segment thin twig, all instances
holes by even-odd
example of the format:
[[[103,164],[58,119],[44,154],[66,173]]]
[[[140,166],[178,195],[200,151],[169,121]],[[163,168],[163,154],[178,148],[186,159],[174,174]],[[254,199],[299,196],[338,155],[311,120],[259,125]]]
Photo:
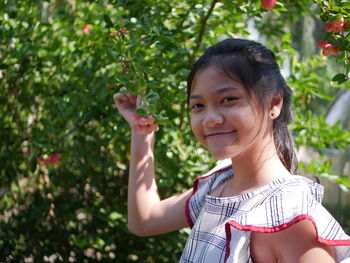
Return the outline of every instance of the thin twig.
[[[184,126],[184,117],[185,117],[184,115],[186,103],[184,102],[183,101],[180,105],[180,122],[178,126],[180,130],[183,130],[184,129],[183,124]]]
[[[198,3],[194,2],[187,10],[186,14],[184,15],[184,19],[183,19],[178,23],[177,28],[181,28],[182,29],[187,18],[188,18],[189,14],[195,6]]]

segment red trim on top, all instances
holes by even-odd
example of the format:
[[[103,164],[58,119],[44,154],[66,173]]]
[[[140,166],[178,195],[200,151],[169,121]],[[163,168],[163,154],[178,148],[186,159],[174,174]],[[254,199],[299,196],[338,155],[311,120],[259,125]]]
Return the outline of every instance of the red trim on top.
[[[230,247],[231,237],[230,224],[226,223],[225,225],[226,239],[226,249],[224,263],[226,263],[229,257],[230,253]]]
[[[189,197],[186,201],[185,206],[185,212],[186,220],[188,224],[188,225],[191,229],[193,226],[193,222],[190,215],[189,208]]]
[[[227,222],[225,225],[226,237],[226,242],[225,263],[229,257],[230,253],[230,248],[231,236],[230,225],[239,230],[245,231],[249,231],[263,233],[271,233],[278,232],[284,230],[297,223],[303,220],[307,220],[311,221],[316,231],[317,240],[319,243],[331,246],[350,246],[350,239],[342,240],[331,240],[325,239],[319,236],[317,226],[312,216],[305,214],[301,214],[289,222],[278,226],[272,227],[262,227],[250,225],[242,225],[232,220]]]
[[[190,197],[186,200],[185,207],[185,212],[186,220],[189,226],[190,227],[192,228],[194,224],[190,215],[189,202],[191,197],[197,192],[198,188],[199,180],[206,178],[224,170],[228,168],[231,168],[232,166],[231,167],[227,166],[224,167],[218,170],[211,173],[211,174],[198,177],[195,179],[193,187],[193,191]]]
[[[185,207],[185,212],[186,220],[190,228],[192,228],[194,224],[193,223],[192,219],[190,215],[189,204],[190,199],[194,193],[194,188],[193,191],[190,197],[186,200]]]

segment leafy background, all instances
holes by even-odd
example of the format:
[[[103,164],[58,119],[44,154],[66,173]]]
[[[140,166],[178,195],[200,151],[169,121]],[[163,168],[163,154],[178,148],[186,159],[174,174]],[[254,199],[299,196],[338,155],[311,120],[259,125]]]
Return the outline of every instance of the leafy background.
[[[345,1],[330,1],[293,0],[278,1],[272,11],[265,11],[258,0],[210,0],[156,0],[83,1],[77,0],[23,1],[5,0],[0,3],[0,196],[0,262],[177,262],[190,229],[150,238],[138,238],[129,233],[126,226],[126,201],[130,135],[129,127],[117,113],[111,96],[123,86],[144,97],[143,111],[154,114],[163,124],[158,132],[155,148],[157,177],[161,196],[166,197],[189,188],[195,178],[213,166],[215,162],[196,142],[189,128],[186,104],[186,79],[191,65],[201,52],[214,43],[227,37],[242,37],[260,41],[275,51],[285,76],[294,93],[295,122],[291,126],[297,147],[311,149],[315,154],[314,159],[300,161],[300,173],[320,175],[322,180],[333,180],[345,190],[350,188],[349,173],[338,169],[324,153],[324,149],[338,149],[345,154],[350,145],[349,132],[337,124],[329,125],[324,118],[337,95],[350,88],[348,80],[350,40],[348,27],[344,32],[328,33],[324,30],[327,22],[340,18],[349,19],[350,5]],[[330,207],[346,230],[350,230],[349,199]],[[340,55],[325,57],[316,46],[317,40],[327,40],[339,47]],[[339,200],[347,195],[338,191]]]

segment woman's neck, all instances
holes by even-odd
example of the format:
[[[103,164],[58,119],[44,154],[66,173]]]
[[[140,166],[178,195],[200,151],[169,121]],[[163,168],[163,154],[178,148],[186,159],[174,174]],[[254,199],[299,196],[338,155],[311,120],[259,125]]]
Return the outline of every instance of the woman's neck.
[[[252,191],[265,185],[280,177],[290,176],[289,172],[282,163],[279,158],[273,140],[268,140],[263,144],[259,144],[263,147],[253,147],[240,156],[232,158],[232,163],[234,174],[233,178],[229,181],[225,190],[225,195],[236,195]]]

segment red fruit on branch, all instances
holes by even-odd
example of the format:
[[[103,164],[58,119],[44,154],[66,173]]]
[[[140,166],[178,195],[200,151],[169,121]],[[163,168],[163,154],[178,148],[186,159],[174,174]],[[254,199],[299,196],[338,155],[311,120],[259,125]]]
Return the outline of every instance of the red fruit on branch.
[[[323,49],[322,52],[322,53],[324,56],[335,55],[339,55],[339,48],[338,50],[337,46],[331,44],[324,40],[321,40],[317,42],[317,47]]]
[[[261,0],[262,7],[266,10],[270,10],[275,6],[276,2],[276,0]]]
[[[338,50],[337,46],[332,46],[331,51],[332,49],[332,55],[336,55],[335,56],[339,55],[339,48]]]
[[[342,16],[341,18],[336,20],[333,22],[335,27],[341,31],[344,30],[344,19]]]
[[[324,40],[321,40],[317,42],[317,47],[323,49],[324,48],[326,44],[330,44],[328,42]]]
[[[344,18],[342,18],[326,23],[326,31],[329,32],[333,33],[341,31],[344,31],[345,27],[344,20]]]
[[[335,55],[339,55],[339,51],[337,47],[333,45],[328,43],[328,44],[325,45],[323,49],[322,53],[324,56]]]
[[[324,56],[328,56],[331,55],[332,51],[331,49],[332,45],[330,44],[326,44],[323,49],[322,53]]]
[[[327,24],[326,22],[326,31],[329,32],[333,32],[334,30],[334,24],[332,22],[328,22]]]

